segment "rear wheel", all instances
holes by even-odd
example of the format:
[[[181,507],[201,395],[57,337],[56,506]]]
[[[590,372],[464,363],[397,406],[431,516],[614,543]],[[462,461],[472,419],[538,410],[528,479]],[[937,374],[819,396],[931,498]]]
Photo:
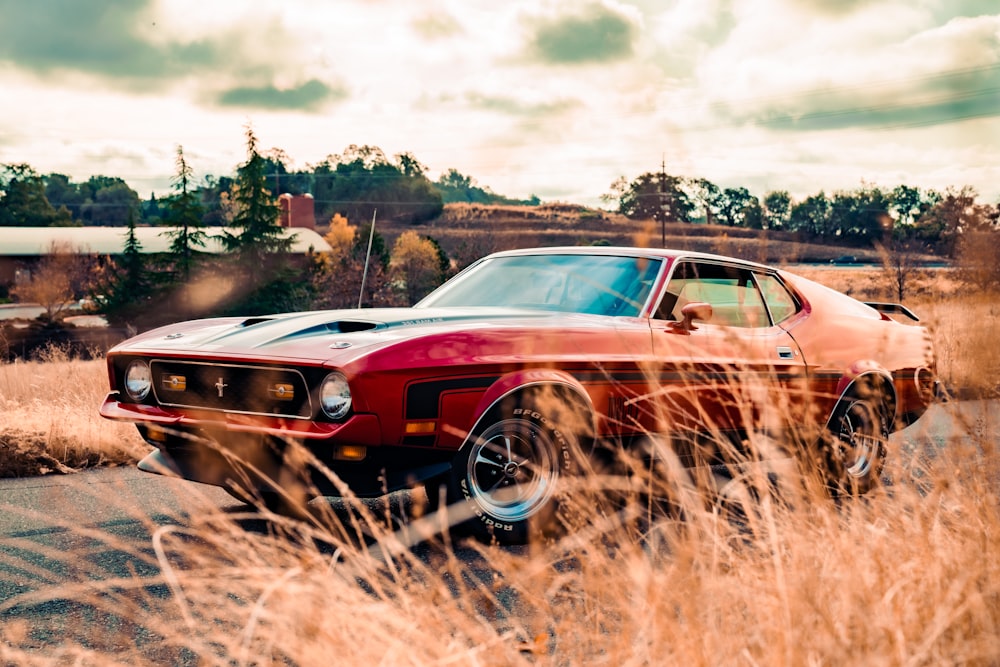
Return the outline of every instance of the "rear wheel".
[[[864,398],[852,398],[845,401],[831,425],[832,441],[828,457],[831,489],[836,492],[854,495],[866,493],[878,484],[886,455],[886,445],[889,435],[887,409],[883,401],[876,396]]]

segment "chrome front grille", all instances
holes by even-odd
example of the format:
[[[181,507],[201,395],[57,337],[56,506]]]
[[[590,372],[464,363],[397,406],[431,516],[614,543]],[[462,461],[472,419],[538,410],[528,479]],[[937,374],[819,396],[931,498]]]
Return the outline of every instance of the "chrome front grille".
[[[303,419],[311,419],[313,412],[309,388],[303,375],[299,370],[289,368],[170,360],[155,360],[150,363],[155,398],[160,405],[195,408],[246,414],[275,415]]]

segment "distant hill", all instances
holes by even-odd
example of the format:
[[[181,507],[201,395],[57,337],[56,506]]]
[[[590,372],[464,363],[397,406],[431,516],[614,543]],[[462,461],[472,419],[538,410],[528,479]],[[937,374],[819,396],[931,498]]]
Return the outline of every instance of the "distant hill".
[[[445,205],[442,215],[426,223],[413,225],[386,221],[375,225],[390,247],[398,235],[409,230],[433,237],[460,266],[491,252],[516,248],[591,244],[651,247],[660,247],[662,232],[660,222],[631,220],[619,214],[569,203],[550,203],[532,206],[454,203]],[[874,248],[861,248],[801,242],[795,233],[757,230],[695,223],[666,223],[666,247],[734,256],[769,264],[782,264],[816,262],[825,263],[845,255],[852,255],[860,262],[879,262],[878,254]]]

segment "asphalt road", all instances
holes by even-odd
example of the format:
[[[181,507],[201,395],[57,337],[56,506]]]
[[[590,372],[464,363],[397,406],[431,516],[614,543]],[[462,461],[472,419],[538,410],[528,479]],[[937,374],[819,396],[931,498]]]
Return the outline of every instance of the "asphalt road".
[[[142,555],[152,554],[151,535],[160,525],[189,525],[190,519],[221,508],[234,513],[246,508],[220,489],[142,473],[133,468],[95,470],[72,475],[0,480],[0,625],[14,618],[44,625],[56,617],[80,618],[72,592],[77,584],[118,577],[152,576],[158,573]],[[969,432],[1000,433],[1000,401],[974,401],[934,406],[917,425],[893,436],[897,446],[893,451],[919,451],[932,456],[947,444]],[[38,636],[39,647],[59,639],[59,629]],[[40,604],[34,593],[67,590],[66,598],[50,595]]]

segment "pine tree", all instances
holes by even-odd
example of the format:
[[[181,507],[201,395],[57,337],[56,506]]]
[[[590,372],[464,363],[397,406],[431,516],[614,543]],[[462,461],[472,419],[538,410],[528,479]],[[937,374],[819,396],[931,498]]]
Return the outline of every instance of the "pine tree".
[[[272,254],[286,252],[290,249],[292,240],[283,234],[283,230],[277,223],[280,209],[267,187],[267,176],[266,169],[268,162],[260,153],[252,127],[248,126],[246,130],[247,159],[237,170],[236,186],[232,193],[234,213],[231,225],[234,231],[225,231],[223,238],[225,248],[236,255],[239,265],[247,276],[253,276],[259,268],[274,264]]]
[[[135,324],[142,319],[149,319],[150,303],[155,290],[147,272],[141,244],[136,235],[136,214],[133,208],[128,215],[128,226],[121,255],[117,263],[109,261],[101,274],[97,276],[92,294],[99,311],[103,313],[112,324]]]
[[[171,184],[176,194],[168,206],[171,214],[170,219],[177,229],[163,233],[171,240],[170,247],[180,279],[186,283],[189,279],[195,255],[200,247],[204,249],[207,237],[202,221],[203,209],[196,193],[190,189],[193,172],[185,157],[182,146],[178,146],[175,164],[177,171]]]

